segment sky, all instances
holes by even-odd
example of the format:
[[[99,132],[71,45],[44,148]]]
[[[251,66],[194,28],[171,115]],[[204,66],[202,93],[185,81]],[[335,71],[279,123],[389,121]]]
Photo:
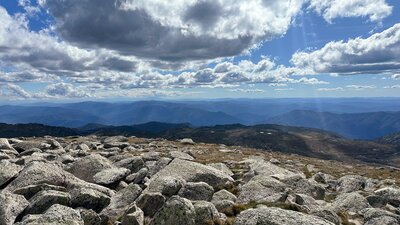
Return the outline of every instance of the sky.
[[[0,0],[0,101],[47,101],[100,99],[104,100],[155,99],[279,98],[362,97],[400,97],[400,1],[394,0],[170,0]]]

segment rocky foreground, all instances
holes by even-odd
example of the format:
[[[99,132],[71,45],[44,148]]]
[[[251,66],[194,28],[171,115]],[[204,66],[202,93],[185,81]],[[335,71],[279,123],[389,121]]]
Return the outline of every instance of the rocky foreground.
[[[112,224],[133,225],[151,224],[156,225],[232,225],[296,225],[301,224],[325,225],[342,224],[391,225],[400,224],[400,189],[397,185],[400,179],[400,171],[395,168],[364,165],[347,165],[331,161],[327,161],[237,147],[194,143],[189,139],[173,142],[160,139],[156,140],[120,137],[93,137],[9,139],[0,139],[0,225],[108,225]]]

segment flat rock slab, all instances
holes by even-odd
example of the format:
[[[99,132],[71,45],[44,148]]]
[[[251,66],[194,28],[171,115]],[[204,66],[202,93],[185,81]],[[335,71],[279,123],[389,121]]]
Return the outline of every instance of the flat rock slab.
[[[263,208],[251,209],[241,212],[235,220],[234,225],[259,225],[263,224],[268,225],[268,224],[275,225],[298,225],[302,224],[307,225],[334,225],[333,223],[318,217],[298,212],[280,209],[281,208],[273,208],[261,207]]]
[[[10,162],[6,160],[2,160],[1,162],[0,160],[0,187],[6,183],[11,179],[17,176],[19,173],[23,168],[23,167]]]
[[[150,186],[152,182],[159,182],[165,177],[174,177],[183,180],[187,182],[204,182],[212,186],[216,190],[220,190],[228,184],[234,182],[233,178],[222,172],[210,166],[208,166],[194,162],[178,159],[174,159],[172,162],[159,172],[152,177],[150,181]]]
[[[18,223],[15,224],[18,225],[84,225],[84,222],[79,212],[71,208],[57,204],[52,206],[43,214],[35,215],[29,215],[25,217],[24,217],[22,221]]]
[[[122,179],[130,173],[130,170],[125,168],[109,168],[111,169],[106,169],[99,172],[94,175],[93,178],[94,182],[98,184],[109,185],[107,184],[112,184]]]
[[[29,203],[23,196],[4,192],[5,193],[0,193],[0,224],[3,225],[12,225],[17,216],[27,207]]]

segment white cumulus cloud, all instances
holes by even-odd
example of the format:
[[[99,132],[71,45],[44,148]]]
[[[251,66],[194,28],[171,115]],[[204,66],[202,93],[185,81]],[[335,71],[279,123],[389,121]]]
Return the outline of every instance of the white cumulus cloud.
[[[371,21],[375,22],[380,21],[388,16],[392,14],[393,7],[388,4],[385,0],[310,0],[309,8],[315,11],[319,14],[323,16],[326,21],[331,22],[336,18],[357,17],[367,17]]]
[[[303,68],[312,70],[316,73],[359,74],[393,72],[400,71],[400,24],[396,24],[382,32],[374,34],[367,38],[357,38],[346,41],[336,41],[330,42],[320,49],[310,52],[298,52],[293,55],[291,61],[297,68]]]

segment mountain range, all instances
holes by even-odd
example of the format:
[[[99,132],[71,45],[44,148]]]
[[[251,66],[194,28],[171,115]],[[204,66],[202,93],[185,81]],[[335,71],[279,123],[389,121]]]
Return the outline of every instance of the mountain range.
[[[182,124],[186,123],[196,127],[235,124],[251,125],[264,124],[275,124],[315,128],[333,132],[345,137],[355,139],[373,139],[396,132],[400,132],[400,99],[373,98],[373,99],[250,99],[225,100],[191,101],[145,101],[112,103],[104,102],[54,103],[38,103],[19,105],[6,105],[0,106],[0,122],[9,124],[26,123],[37,123],[52,126],[59,126],[71,128],[92,128],[89,126],[128,126],[146,123],[154,121],[164,123]]]

